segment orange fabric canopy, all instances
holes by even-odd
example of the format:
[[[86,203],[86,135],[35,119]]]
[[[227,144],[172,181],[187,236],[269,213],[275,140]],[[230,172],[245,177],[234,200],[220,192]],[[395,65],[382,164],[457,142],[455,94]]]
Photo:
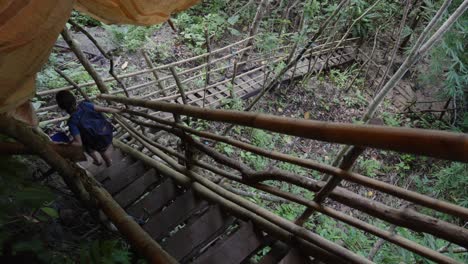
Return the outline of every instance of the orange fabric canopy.
[[[87,13],[93,17],[106,23],[121,24],[153,25],[167,21],[172,13],[178,12],[184,10],[200,1],[198,0],[78,0],[76,4],[76,9]]]
[[[100,20],[107,23],[120,23],[146,25],[161,23],[167,20],[172,13],[183,10],[197,3],[200,0],[72,0],[0,0],[0,113],[11,111],[27,101],[35,95],[35,78],[36,74],[47,60],[54,44],[70,15],[73,7],[78,10],[83,11]]]

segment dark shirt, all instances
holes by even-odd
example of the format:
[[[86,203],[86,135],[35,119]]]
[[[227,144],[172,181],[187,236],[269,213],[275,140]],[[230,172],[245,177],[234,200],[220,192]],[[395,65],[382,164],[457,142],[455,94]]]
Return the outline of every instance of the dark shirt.
[[[81,134],[80,133],[78,126],[81,118],[85,110],[83,109],[94,111],[94,106],[92,103],[88,102],[83,102],[79,104],[77,111],[71,114],[70,119],[69,117],[68,123],[70,134],[74,137]]]

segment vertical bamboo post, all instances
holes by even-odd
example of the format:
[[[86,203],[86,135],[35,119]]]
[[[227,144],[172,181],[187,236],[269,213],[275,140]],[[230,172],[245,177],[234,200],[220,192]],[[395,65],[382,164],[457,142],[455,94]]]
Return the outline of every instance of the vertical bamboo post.
[[[203,95],[203,101],[202,106],[204,109],[206,101],[206,96],[207,88],[210,84],[210,80],[211,64],[211,46],[209,33],[207,28],[205,28],[205,34],[207,51],[206,64],[206,68],[205,85]]]
[[[154,77],[158,87],[160,89],[161,93],[163,96],[167,96],[167,95],[161,82],[158,74],[156,70],[151,70],[153,71],[151,71]],[[147,65],[150,69],[153,69],[154,67],[154,66],[146,51],[142,50],[141,52],[144,58]]]
[[[180,94],[183,102],[186,106],[188,103],[184,89],[184,88],[176,71],[175,67],[171,66],[173,67],[170,67],[170,70],[174,78]]]
[[[109,53],[105,51],[102,47],[92,35],[80,25],[76,23],[70,19],[68,22],[70,24],[77,29],[83,33],[95,46],[105,58],[109,60],[110,64],[109,73],[116,81],[121,88],[123,89],[124,93],[127,97],[130,97],[126,86],[115,73],[114,68],[114,63],[113,56],[109,51]]]
[[[364,152],[365,148],[362,147],[352,146],[346,153],[343,157],[338,167],[345,171],[350,171],[356,161],[360,155]],[[326,184],[320,189],[314,199],[315,202],[320,203],[325,199],[342,180],[341,178],[335,176],[331,177],[329,175],[325,175],[323,180],[328,180]],[[308,207],[301,216],[297,219],[295,223],[299,225],[303,225],[308,219],[312,214],[314,210]],[[379,119],[372,119],[370,123],[374,125],[379,125],[383,122]]]
[[[182,143],[184,147],[185,155],[185,165],[188,171],[189,170],[190,170],[192,166],[192,151],[189,140],[189,136],[181,129],[179,130],[181,134],[180,138]],[[187,105],[188,103],[185,93],[184,88],[176,71],[175,67],[171,67],[170,70],[175,80],[183,101],[184,105]],[[175,120],[177,123],[181,123],[180,117],[176,115],[174,115]],[[190,125],[190,117],[187,117],[187,124]]]
[[[230,95],[231,99],[234,99],[235,97],[235,93],[234,89],[235,85],[235,79],[237,76],[237,71],[238,67],[237,60],[234,61],[233,70],[233,74],[231,80],[231,84]]]
[[[250,28],[249,33],[249,37],[256,35],[261,21],[263,18],[266,9],[269,4],[269,0],[261,0],[261,1],[258,6],[257,9],[255,16]],[[247,50],[241,54],[240,63],[241,63],[247,60],[249,55],[249,51]],[[245,46],[246,47],[248,47],[254,44],[254,38],[250,38],[247,42]],[[243,70],[246,65],[247,64],[242,64],[239,69],[241,71]]]

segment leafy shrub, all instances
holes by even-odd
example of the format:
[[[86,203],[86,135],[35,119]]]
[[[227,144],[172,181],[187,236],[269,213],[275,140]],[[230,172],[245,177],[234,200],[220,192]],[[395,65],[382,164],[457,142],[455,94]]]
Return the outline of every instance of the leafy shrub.
[[[141,48],[147,41],[151,41],[150,36],[156,29],[160,28],[161,25],[147,26],[139,26],[127,25],[123,26],[115,25],[104,25],[103,27],[108,31],[116,44],[131,52],[134,52]]]
[[[377,171],[380,167],[381,169],[381,163],[378,161],[374,159],[368,159],[360,158],[358,164],[360,170],[367,176],[371,177],[375,177],[377,175]]]
[[[444,168],[435,174],[436,179],[434,188],[440,196],[449,201],[457,204],[464,207],[468,207],[468,164],[454,162],[449,166]]]
[[[101,22],[87,15],[81,13],[77,11],[73,10],[72,12],[71,19],[72,20],[82,26],[86,26],[90,27],[101,26],[102,24]]]
[[[131,254],[125,246],[125,244],[118,240],[97,240],[86,246],[83,246],[80,253],[80,263],[101,264],[111,264],[115,263],[128,264],[132,263],[131,260]]]

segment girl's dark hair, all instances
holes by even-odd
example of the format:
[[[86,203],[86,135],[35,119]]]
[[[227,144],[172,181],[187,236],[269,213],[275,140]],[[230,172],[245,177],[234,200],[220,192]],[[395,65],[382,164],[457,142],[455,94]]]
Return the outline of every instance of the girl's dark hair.
[[[74,95],[71,92],[67,91],[61,91],[56,94],[56,99],[57,103],[60,108],[65,110],[66,112],[70,114],[74,112],[76,109],[76,99]]]

